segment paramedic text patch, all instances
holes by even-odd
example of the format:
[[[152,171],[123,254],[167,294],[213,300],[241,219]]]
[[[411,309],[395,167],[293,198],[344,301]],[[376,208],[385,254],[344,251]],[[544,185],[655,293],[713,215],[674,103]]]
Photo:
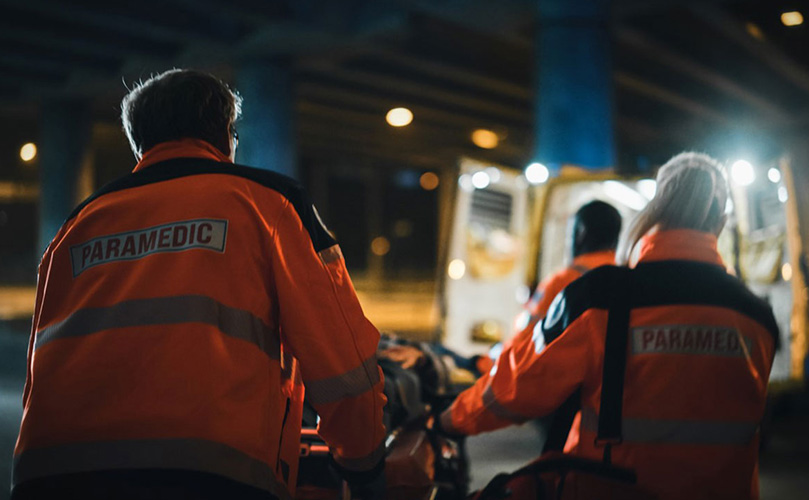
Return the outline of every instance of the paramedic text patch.
[[[179,221],[129,232],[114,234],[98,237],[78,245],[71,246],[71,258],[74,277],[91,267],[115,261],[134,260],[156,253],[181,251],[189,249],[198,248],[224,252],[227,235],[228,220],[206,219]]]
[[[633,354],[688,354],[745,357],[745,349],[748,353],[752,347],[752,340],[743,336],[735,329],[708,325],[663,325],[631,328]]]

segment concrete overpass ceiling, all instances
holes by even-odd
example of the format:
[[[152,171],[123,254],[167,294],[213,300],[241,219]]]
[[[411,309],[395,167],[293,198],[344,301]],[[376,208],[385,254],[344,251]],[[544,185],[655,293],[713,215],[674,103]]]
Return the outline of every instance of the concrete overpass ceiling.
[[[125,90],[123,84],[176,65],[214,70],[230,80],[234,66],[247,57],[285,58],[293,60],[296,84],[300,157],[317,159],[361,157],[380,164],[447,165],[460,154],[472,154],[519,166],[529,159],[532,139],[534,33],[543,26],[534,14],[534,0],[453,0],[431,1],[407,0],[142,0],[135,9],[118,2],[75,0],[68,5],[56,0],[0,0],[0,106],[6,130],[20,123],[31,129],[42,103],[57,96],[90,99],[97,120],[112,124],[117,118],[117,105]],[[809,1],[729,1],[615,0],[612,19],[616,137],[620,161],[632,168],[637,157],[651,155],[654,163],[677,149],[691,147],[717,131],[759,130],[775,136],[791,127],[809,125],[809,54],[805,50],[809,27],[784,27],[779,14],[790,9],[809,15]],[[395,130],[384,123],[384,112],[395,106],[408,106],[417,117],[410,127]],[[475,128],[490,128],[503,138],[495,150],[483,150],[471,144],[470,135]],[[0,177],[14,175],[5,164],[0,164]]]

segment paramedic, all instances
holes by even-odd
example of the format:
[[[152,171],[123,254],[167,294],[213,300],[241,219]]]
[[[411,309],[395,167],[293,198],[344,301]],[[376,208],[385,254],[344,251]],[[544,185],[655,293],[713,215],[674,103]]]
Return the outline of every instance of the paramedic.
[[[615,251],[618,243],[622,222],[620,213],[611,204],[597,200],[583,205],[575,214],[572,220],[570,237],[572,254],[572,261],[571,265],[548,277],[540,283],[525,306],[524,314],[518,320],[518,331],[528,327],[532,329],[547,313],[549,307],[555,296],[568,285],[593,268],[615,263]]]
[[[505,344],[523,340],[528,341],[535,324],[544,317],[553,298],[564,288],[590,270],[594,268],[615,263],[615,250],[617,246],[622,222],[620,213],[611,205],[605,202],[596,200],[583,205],[572,218],[570,239],[572,254],[572,264],[543,280],[525,305],[525,310],[515,319],[517,335]],[[456,366],[466,369],[478,376],[489,371],[502,348],[502,344],[497,344],[487,355],[464,357],[440,345],[434,347],[439,352],[452,358]],[[380,355],[401,363],[404,368],[410,368],[420,363],[424,355],[418,348],[407,345],[396,345],[382,351]]]
[[[630,313],[622,411],[622,442],[612,447],[612,463],[636,470],[639,484],[657,493],[661,499],[758,499],[758,426],[764,412],[768,378],[779,334],[769,305],[751,293],[739,280],[727,273],[717,249],[717,236],[725,225],[728,185],[722,166],[704,154],[681,153],[660,168],[656,195],[633,222],[618,251],[619,262],[635,266],[630,272],[627,299]],[[500,356],[493,371],[460,395],[439,420],[439,427],[450,433],[476,434],[550,414],[577,391],[582,409],[579,440],[569,453],[598,460],[604,451],[595,444],[609,304],[623,270],[612,265],[591,271],[565,289],[553,302],[546,318],[535,327],[532,342],[515,343]],[[640,247],[636,264],[628,262],[636,246]]]
[[[213,75],[187,70],[169,70],[138,85],[122,100],[123,126],[138,162],[132,173],[104,187],[75,209],[48,247],[41,261],[23,401],[24,414],[14,455],[12,494],[14,499],[39,498],[198,498],[291,499],[295,490],[304,390],[321,417],[319,432],[332,448],[333,459],[359,498],[378,498],[382,487],[384,443],[382,375],[374,357],[380,335],[361,310],[338,245],[324,227],[307,195],[294,180],[269,171],[232,164],[238,139],[233,125],[240,113],[241,98]]]

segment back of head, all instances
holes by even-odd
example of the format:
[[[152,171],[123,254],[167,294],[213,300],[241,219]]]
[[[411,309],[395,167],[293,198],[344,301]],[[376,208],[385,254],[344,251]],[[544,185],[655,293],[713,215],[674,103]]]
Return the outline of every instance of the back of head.
[[[685,152],[677,155],[660,168],[657,177],[657,189],[654,197],[632,222],[630,228],[620,246],[618,262],[626,263],[639,240],[655,226],[660,230],[687,229],[719,234],[724,226],[726,220],[725,209],[729,194],[727,180],[724,169],[718,161],[705,154],[690,152]]]
[[[620,213],[611,205],[602,201],[593,201],[582,206],[574,216],[573,223],[572,248],[574,257],[584,254],[604,250],[614,250],[618,242],[622,221]]]
[[[212,75],[194,70],[173,69],[152,77],[136,85],[124,98],[121,106],[123,127],[135,156],[140,159],[142,154],[161,142],[190,138],[207,141],[226,155],[231,154],[231,127],[241,113],[241,98],[224,83]]]

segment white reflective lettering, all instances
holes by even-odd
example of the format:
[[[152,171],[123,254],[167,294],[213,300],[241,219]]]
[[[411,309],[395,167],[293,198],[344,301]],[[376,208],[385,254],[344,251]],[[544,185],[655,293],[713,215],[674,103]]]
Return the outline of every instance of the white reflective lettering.
[[[136,260],[155,253],[180,251],[196,248],[206,249],[221,252],[225,251],[228,221],[213,219],[197,219],[175,222],[128,232],[107,235],[95,238],[70,248],[74,278],[90,267],[117,261]]]

